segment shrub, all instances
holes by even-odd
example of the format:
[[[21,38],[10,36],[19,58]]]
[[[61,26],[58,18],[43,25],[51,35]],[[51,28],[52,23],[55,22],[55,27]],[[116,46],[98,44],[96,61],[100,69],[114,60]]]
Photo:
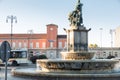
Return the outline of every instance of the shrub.
[[[40,55],[38,56],[34,56],[30,57],[30,61],[34,64],[35,64],[37,59],[47,59],[46,55]]]

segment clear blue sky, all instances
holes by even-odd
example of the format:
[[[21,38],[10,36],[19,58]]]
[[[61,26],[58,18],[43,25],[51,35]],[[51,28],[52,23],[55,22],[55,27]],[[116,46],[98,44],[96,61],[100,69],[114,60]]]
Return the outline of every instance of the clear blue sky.
[[[10,22],[8,23],[6,23],[6,17],[9,15],[13,15],[17,17],[17,19],[18,23],[13,25],[13,33],[27,33],[28,30],[33,29],[34,33],[46,33],[46,25],[50,23],[53,23],[58,25],[59,27],[59,34],[65,34],[65,31],[64,33],[63,28],[69,28],[69,24],[68,17],[69,12],[73,11],[75,7],[77,0],[0,0],[0,33],[10,33]],[[106,46],[106,47],[110,46],[111,38],[109,32],[110,29],[116,29],[119,25],[120,27],[120,0],[82,0],[80,1],[84,4],[83,7],[83,16],[84,24],[86,27],[87,28],[92,28],[92,29],[89,33],[89,43],[95,43],[99,45],[99,47],[101,43],[100,36],[100,28],[103,28],[102,33],[102,46]]]

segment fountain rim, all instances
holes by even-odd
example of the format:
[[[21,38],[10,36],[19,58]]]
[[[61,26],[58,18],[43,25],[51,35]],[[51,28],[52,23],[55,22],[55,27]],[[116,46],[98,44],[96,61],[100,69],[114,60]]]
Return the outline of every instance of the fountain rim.
[[[26,77],[30,76],[33,77],[40,77],[44,76],[49,77],[57,77],[55,76],[59,77],[63,76],[61,77],[104,77],[102,78],[109,77],[119,77],[120,75],[120,73],[119,72],[105,73],[104,74],[102,73],[92,74],[94,73],[90,74],[91,73],[87,74],[88,73],[84,74],[80,73],[82,74],[68,74],[70,73],[65,74],[61,73],[63,74],[57,73],[57,74],[53,72],[45,72],[41,71],[31,72],[25,71],[27,72],[22,72],[23,69],[17,68],[19,69],[15,68],[17,69],[13,69],[11,72],[13,76],[17,76],[21,77],[19,76]],[[27,69],[29,69],[28,67]],[[26,70],[26,69],[25,68],[25,70]]]
[[[37,59],[37,62],[41,61],[46,62],[106,62],[104,63],[109,62],[119,62],[119,60],[113,59],[94,59],[88,60],[90,59],[82,60],[72,60],[60,59]]]

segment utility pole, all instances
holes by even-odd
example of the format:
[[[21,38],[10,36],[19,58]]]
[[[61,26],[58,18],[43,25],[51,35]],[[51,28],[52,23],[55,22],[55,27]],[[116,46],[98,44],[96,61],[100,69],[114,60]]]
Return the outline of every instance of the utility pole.
[[[11,22],[10,21],[11,25],[11,50],[12,48],[12,43],[13,33],[12,35],[13,31],[13,22],[15,21],[16,24],[17,22],[17,17],[12,15],[11,16],[7,16],[6,21],[7,24],[9,19]]]

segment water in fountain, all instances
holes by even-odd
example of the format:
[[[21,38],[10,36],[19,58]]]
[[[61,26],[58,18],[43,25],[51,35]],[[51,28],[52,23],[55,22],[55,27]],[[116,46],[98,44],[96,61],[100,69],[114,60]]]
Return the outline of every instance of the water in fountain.
[[[120,61],[114,65],[114,72],[120,72]],[[118,58],[117,60],[119,60]]]

